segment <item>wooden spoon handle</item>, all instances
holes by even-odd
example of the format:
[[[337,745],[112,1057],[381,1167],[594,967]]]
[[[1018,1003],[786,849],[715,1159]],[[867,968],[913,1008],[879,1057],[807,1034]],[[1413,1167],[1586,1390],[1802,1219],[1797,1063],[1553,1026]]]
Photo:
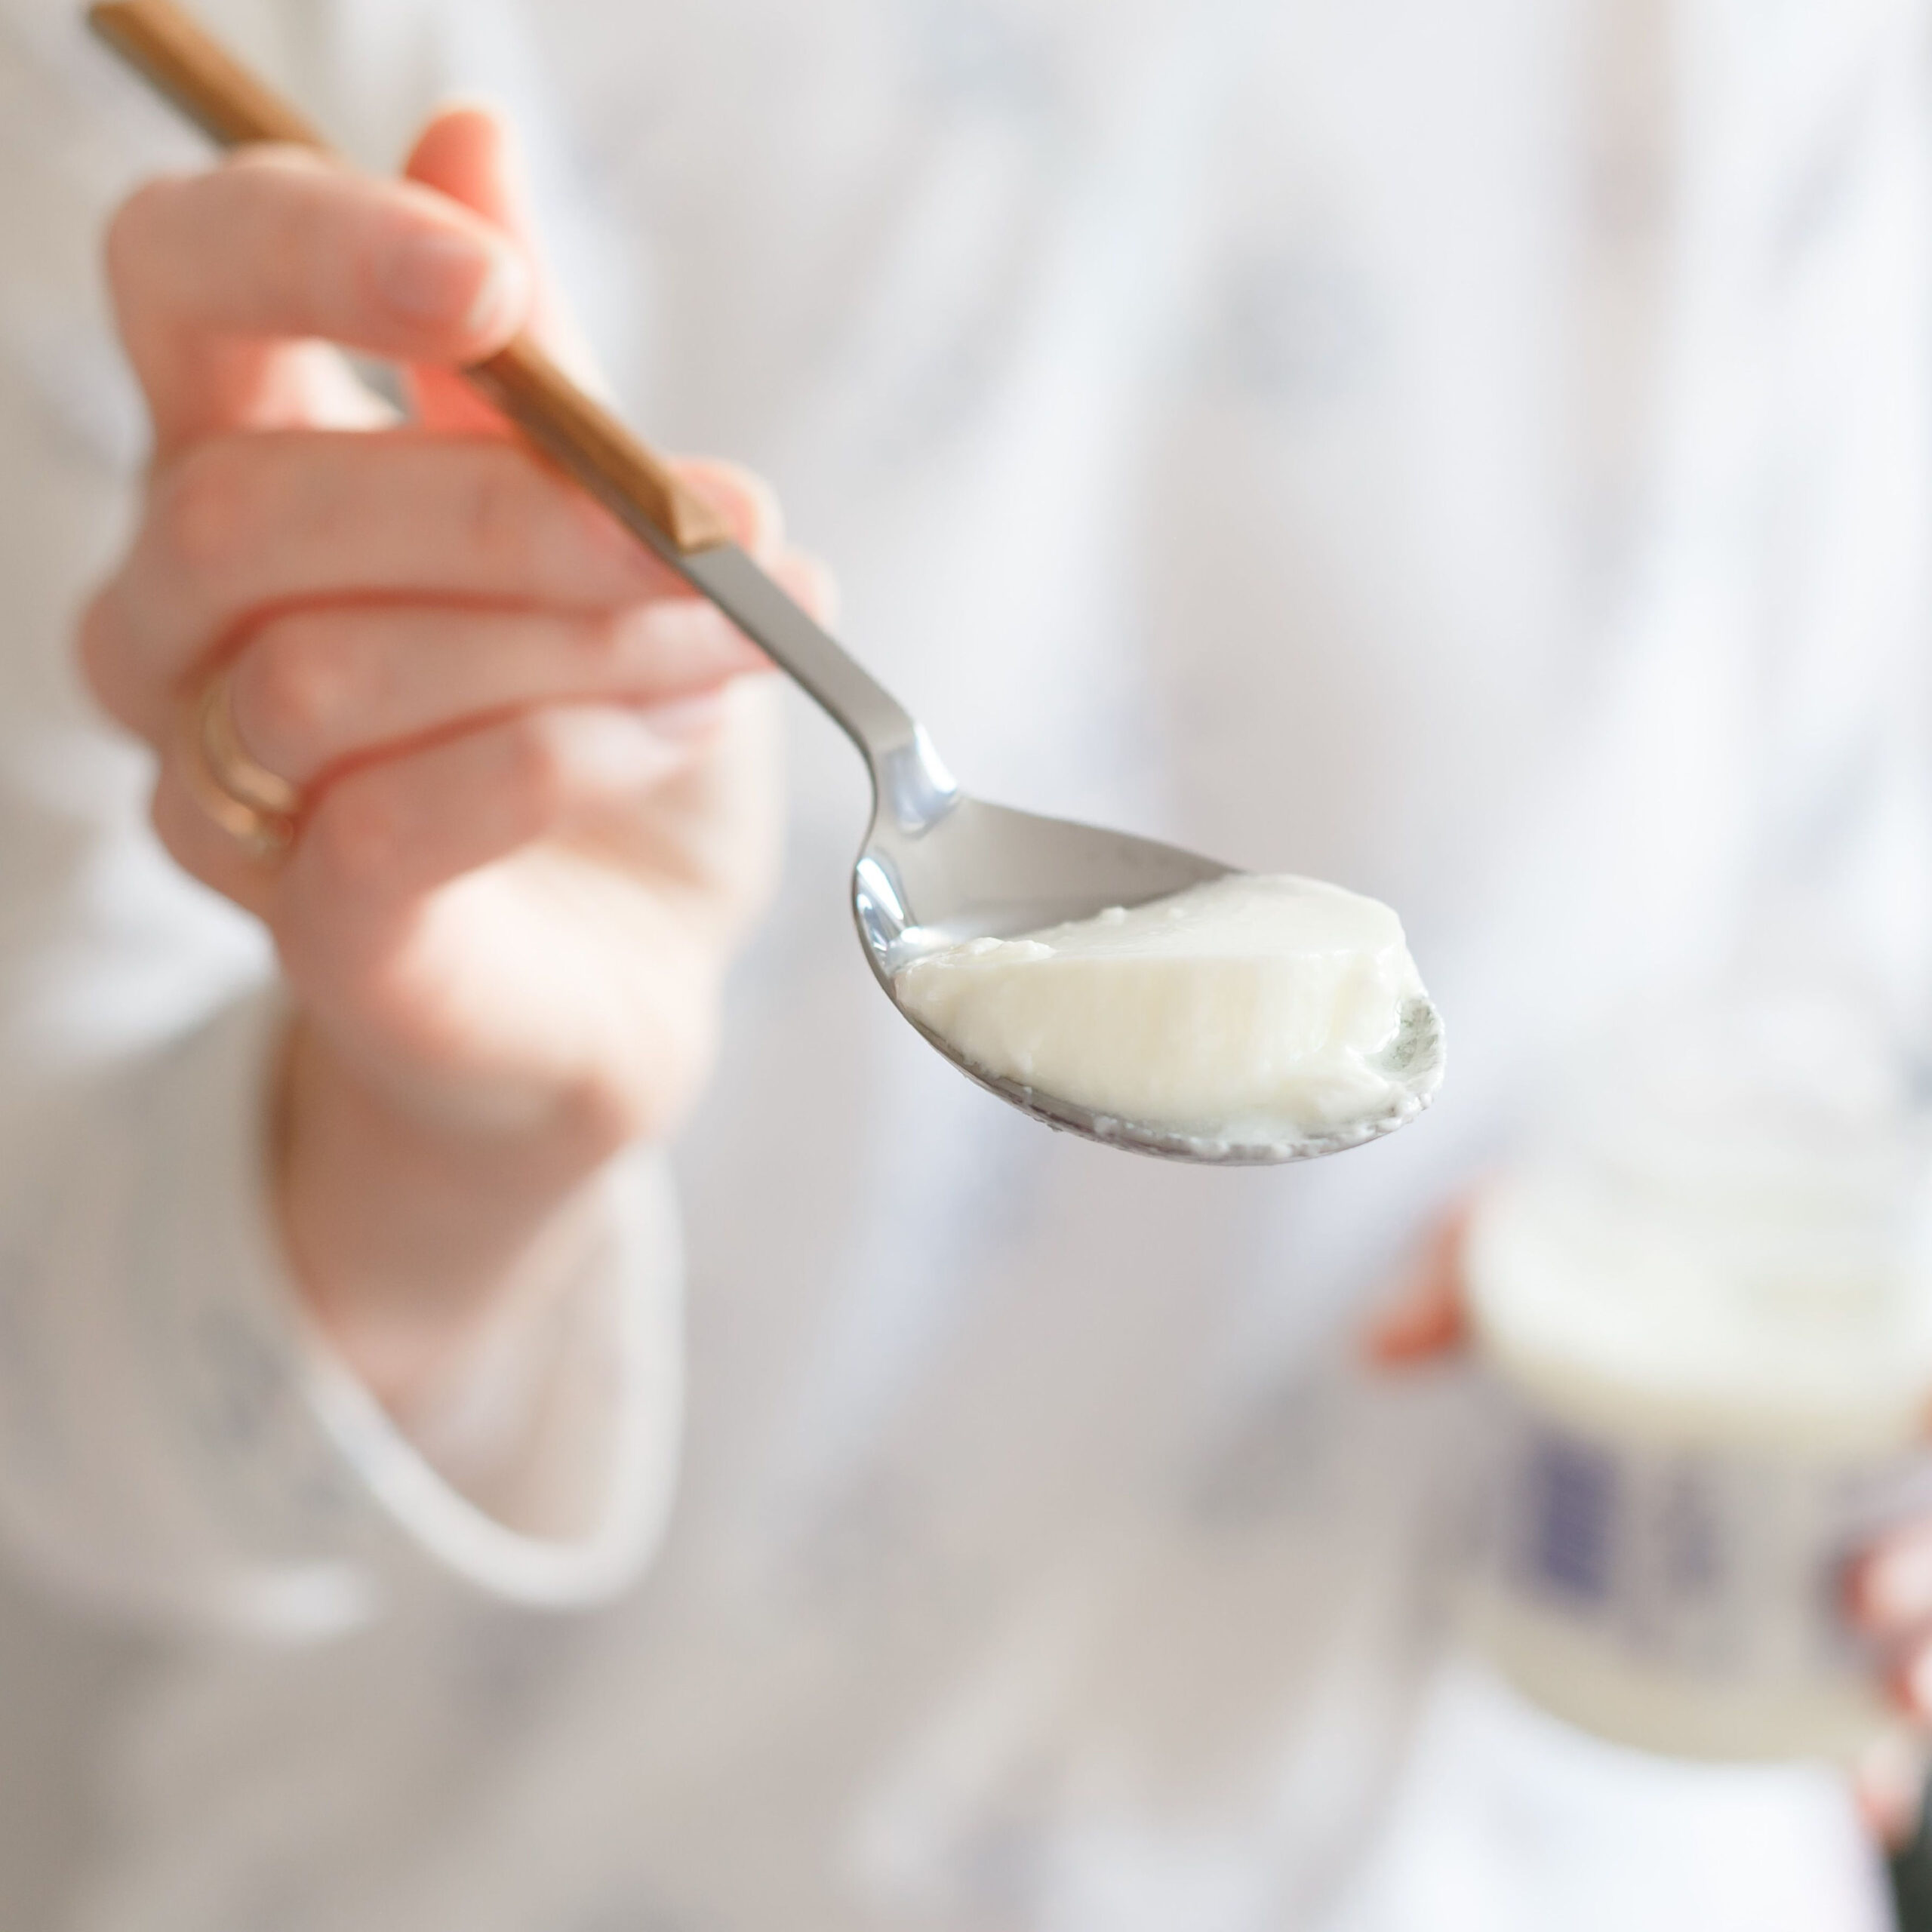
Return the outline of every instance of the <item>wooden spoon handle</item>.
[[[730,543],[734,534],[722,514],[683,482],[669,464],[571,380],[525,331],[495,355],[462,371],[466,379],[534,443],[654,548],[688,555]],[[236,58],[174,0],[103,0],[88,10],[94,32],[168,99],[223,146],[280,142],[328,151],[325,138],[297,109]]]

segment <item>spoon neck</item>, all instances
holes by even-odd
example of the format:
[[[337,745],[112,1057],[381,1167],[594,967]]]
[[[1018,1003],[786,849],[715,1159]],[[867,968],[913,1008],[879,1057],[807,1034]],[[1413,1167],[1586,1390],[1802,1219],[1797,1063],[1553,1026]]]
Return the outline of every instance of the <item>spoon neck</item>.
[[[902,729],[891,739],[851,734],[867,758],[873,786],[876,814],[889,819],[899,831],[913,836],[922,832],[945,816],[958,801],[961,792],[923,728],[901,711]]]
[[[822,681],[808,679],[792,669],[792,675],[848,736],[866,761],[873,790],[875,815],[887,820],[902,833],[917,836],[944,817],[961,796],[960,789],[924,728],[852,660],[838,651],[835,664],[826,666],[835,674]]]
[[[950,809],[959,791],[923,728],[891,695],[736,546],[666,559],[698,589],[720,608],[838,724],[867,761],[878,811],[908,834],[921,832]]]

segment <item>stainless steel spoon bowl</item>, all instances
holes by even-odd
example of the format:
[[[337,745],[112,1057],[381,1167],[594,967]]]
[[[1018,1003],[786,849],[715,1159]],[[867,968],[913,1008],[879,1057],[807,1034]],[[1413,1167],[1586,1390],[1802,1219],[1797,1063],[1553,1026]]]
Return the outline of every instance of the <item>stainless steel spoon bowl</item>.
[[[580,389],[527,334],[464,374],[477,389],[696,589],[721,609],[841,726],[866,760],[875,790],[875,817],[852,878],[854,913],[874,974],[897,1005],[894,976],[924,951],[977,936],[1005,937],[1155,899],[1231,871],[1217,862],[1153,841],[988,804],[964,795],[947,773],[923,729],[739,548],[717,512],[599,402]],[[278,142],[325,149],[322,135],[172,0],[103,0],[89,9],[90,25],[106,43],[220,144]],[[981,1070],[909,1014],[927,1040],[982,1085],[1047,1124],[1139,1152],[1218,1164],[1306,1158],[1361,1143],[1403,1125],[1426,1105],[1441,1071],[1442,1030],[1432,1006],[1419,1000],[1404,1014],[1386,1065],[1399,1096],[1387,1109],[1294,1145],[1207,1143],[1106,1116]]]
[[[924,728],[738,548],[726,543],[682,555],[661,542],[656,546],[688,582],[725,612],[841,726],[865,758],[872,777],[875,813],[852,876],[852,903],[860,937],[879,985],[898,1005],[895,977],[922,953],[976,937],[1008,937],[1168,895],[1235,869],[1195,853],[1122,833],[991,804],[964,793],[949,774]],[[981,1085],[1047,1125],[1133,1151],[1209,1164],[1254,1164],[1309,1158],[1361,1144],[1403,1126],[1427,1106],[1442,1070],[1443,1031],[1433,1006],[1417,1000],[1404,1013],[1385,1065],[1400,1097],[1384,1110],[1295,1143],[1206,1140],[1095,1112],[1064,1098],[1014,1082],[978,1067],[901,1006],[902,1014],[939,1051]]]

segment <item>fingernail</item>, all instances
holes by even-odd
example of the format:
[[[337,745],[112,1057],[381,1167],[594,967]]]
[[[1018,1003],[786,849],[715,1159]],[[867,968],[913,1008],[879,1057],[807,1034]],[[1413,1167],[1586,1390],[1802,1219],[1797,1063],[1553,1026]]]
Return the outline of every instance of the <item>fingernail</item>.
[[[521,262],[506,246],[497,245],[454,229],[417,229],[405,235],[378,263],[377,281],[381,293],[392,307],[413,321],[454,326],[476,334],[512,324],[528,297],[528,275]]]

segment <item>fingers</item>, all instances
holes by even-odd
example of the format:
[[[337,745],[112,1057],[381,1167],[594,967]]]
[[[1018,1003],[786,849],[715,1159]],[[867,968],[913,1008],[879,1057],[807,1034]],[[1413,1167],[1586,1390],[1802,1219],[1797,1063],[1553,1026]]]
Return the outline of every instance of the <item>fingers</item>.
[[[1905,1713],[1921,1722],[1932,1721],[1932,1524],[1915,1524],[1894,1531],[1851,1564],[1846,1575],[1845,1595],[1847,1612],[1855,1624],[1876,1641],[1888,1659],[1887,1677],[1894,1700]]]
[[[841,598],[837,579],[824,562],[808,552],[786,549],[768,565],[777,583],[822,626],[829,629],[836,623]]]
[[[672,574],[583,494],[513,445],[492,438],[444,438],[401,431],[365,434],[258,435],[223,438],[199,445],[156,478],[141,534],[127,565],[89,615],[82,651],[100,696],[122,720],[151,737],[162,727],[182,681],[204,657],[265,611],[305,602],[387,596],[519,602],[588,610],[616,608],[679,588]]]
[[[283,875],[291,902],[317,909],[319,930],[297,937],[320,950],[352,946],[423,894],[540,840],[564,833],[628,801],[644,800],[689,764],[704,746],[704,737],[625,706],[550,706],[348,774],[328,790],[303,825]]]
[[[1461,1257],[1471,1209],[1466,1207],[1451,1214],[1434,1231],[1395,1299],[1371,1320],[1363,1340],[1367,1358],[1377,1367],[1395,1369],[1433,1361],[1461,1347],[1467,1340],[1468,1321]]]
[[[472,211],[510,239],[532,274],[534,290],[527,326],[534,336],[580,383],[598,387],[595,358],[561,300],[546,268],[530,202],[520,149],[511,129],[488,109],[463,104],[439,112],[425,128],[405,165],[405,174]],[[440,429],[503,429],[501,418],[456,375],[447,369],[427,366],[411,372],[418,419]]]
[[[774,566],[783,556],[785,529],[782,507],[775,491],[764,478],[742,465],[713,457],[688,457],[676,460],[680,478],[725,515],[731,525],[735,540],[764,566]]]
[[[1854,1615],[1875,1634],[1897,1635],[1922,1626],[1932,1625],[1932,1524],[1916,1524],[1894,1531],[1880,1542],[1854,1566],[1848,1583]]]
[[[424,605],[301,611],[274,619],[255,632],[232,666],[229,700],[236,733],[245,749],[266,768],[306,790],[334,768],[498,716],[548,703],[601,700],[648,706],[694,698],[733,676],[766,668],[764,661],[713,606],[678,597],[592,617],[544,609],[460,610]]]
[[[527,327],[577,381],[597,394],[604,391],[595,358],[548,272],[536,225],[520,150],[512,130],[486,107],[460,104],[440,112],[426,128],[406,164],[405,174],[472,210],[512,240],[531,272],[534,290]],[[783,525],[775,494],[764,481],[739,466],[713,459],[685,459],[678,466],[685,480],[731,518],[740,542],[767,562],[782,548]],[[428,426],[443,430],[503,430],[503,420],[451,369],[431,366],[411,373],[419,420]]]
[[[620,609],[651,597],[688,595],[681,582],[585,494],[515,445],[494,438],[447,438],[405,430],[384,432],[251,434],[200,443],[155,477],[140,536],[125,566],[90,609],[82,627],[82,658],[98,697],[123,723],[158,743],[183,688],[208,657],[275,613],[314,604],[380,599],[531,605],[584,613]],[[780,521],[769,491],[742,471],[712,464],[691,466],[692,480],[730,515],[746,547],[772,561]]]
[[[625,769],[626,785],[680,783],[699,753],[708,753],[732,716],[727,681],[769,666],[712,606],[679,598],[595,619],[556,613],[389,607],[297,613],[270,622],[235,660],[230,685],[231,717],[245,752],[310,795],[311,820],[320,813],[314,788],[333,768],[439,751],[463,731],[515,730],[530,721],[498,715],[595,698],[617,698],[649,734],[651,757]],[[152,811],[163,843],[186,870],[248,909],[266,915],[277,877],[210,820],[185,772],[197,757],[191,706],[176,705]],[[832,580],[811,558],[789,552],[774,568],[789,592],[821,617],[829,615]],[[768,733],[752,732],[753,769],[733,768],[722,780],[734,807],[755,794],[773,752]],[[716,814],[730,838],[737,815],[727,809]]]
[[[108,235],[108,272],[124,340],[153,413],[158,448],[164,455],[194,435],[288,420],[278,398],[278,353],[316,338],[409,362],[459,364],[483,358],[506,342],[523,321],[531,300],[531,275],[513,244],[488,222],[423,186],[374,180],[300,149],[251,149],[202,174],[153,181],[122,205]]]
[[[488,411],[441,409],[442,417],[488,426],[489,436],[303,435],[287,425],[370,423],[346,367],[313,339],[322,336],[395,356],[463,360],[488,351],[528,312],[555,339],[566,327],[534,268],[535,240],[509,136],[485,111],[461,107],[432,122],[411,159],[422,183],[383,185],[300,150],[258,150],[200,177],[154,183],[126,205],[110,237],[109,259],[130,347],[154,404],[161,448],[142,536],[128,565],[89,610],[81,642],[89,678],[110,712],[157,743],[202,665],[277,613],[322,603],[410,599],[610,611],[685,589],[637,540],[552,470],[506,443]],[[743,545],[768,561],[780,554],[776,501],[758,480],[724,464],[687,465],[692,485],[724,510]],[[444,712],[467,715],[459,688]]]
[[[1895,1852],[1909,1844],[1918,1829],[1923,1808],[1928,1751],[1924,1739],[1901,1730],[1892,1730],[1875,1741],[1863,1752],[1854,1769],[1853,1788],[1860,1813],[1872,1835]]]
[[[192,728],[184,709],[183,721],[163,747],[162,759],[150,806],[150,819],[163,847],[183,871],[247,911],[266,918],[273,897],[276,874],[212,820],[186,777],[195,754],[188,741]]]
[[[522,155],[513,129],[487,106],[462,102],[448,106],[434,115],[418,137],[405,165],[404,175],[471,210],[511,240],[529,266],[538,272],[531,324],[537,327],[558,318],[555,288],[542,273],[543,258]]]
[[[293,847],[278,864],[264,864],[211,820],[199,803],[187,774],[194,751],[186,717],[167,743],[151,811],[165,849],[192,876],[280,928],[294,906],[314,929],[302,934],[309,958],[364,948],[377,941],[416,897],[538,841],[650,798],[709,752],[727,715],[718,693],[707,692],[664,706],[558,705],[526,712],[346,773],[304,812]]]

